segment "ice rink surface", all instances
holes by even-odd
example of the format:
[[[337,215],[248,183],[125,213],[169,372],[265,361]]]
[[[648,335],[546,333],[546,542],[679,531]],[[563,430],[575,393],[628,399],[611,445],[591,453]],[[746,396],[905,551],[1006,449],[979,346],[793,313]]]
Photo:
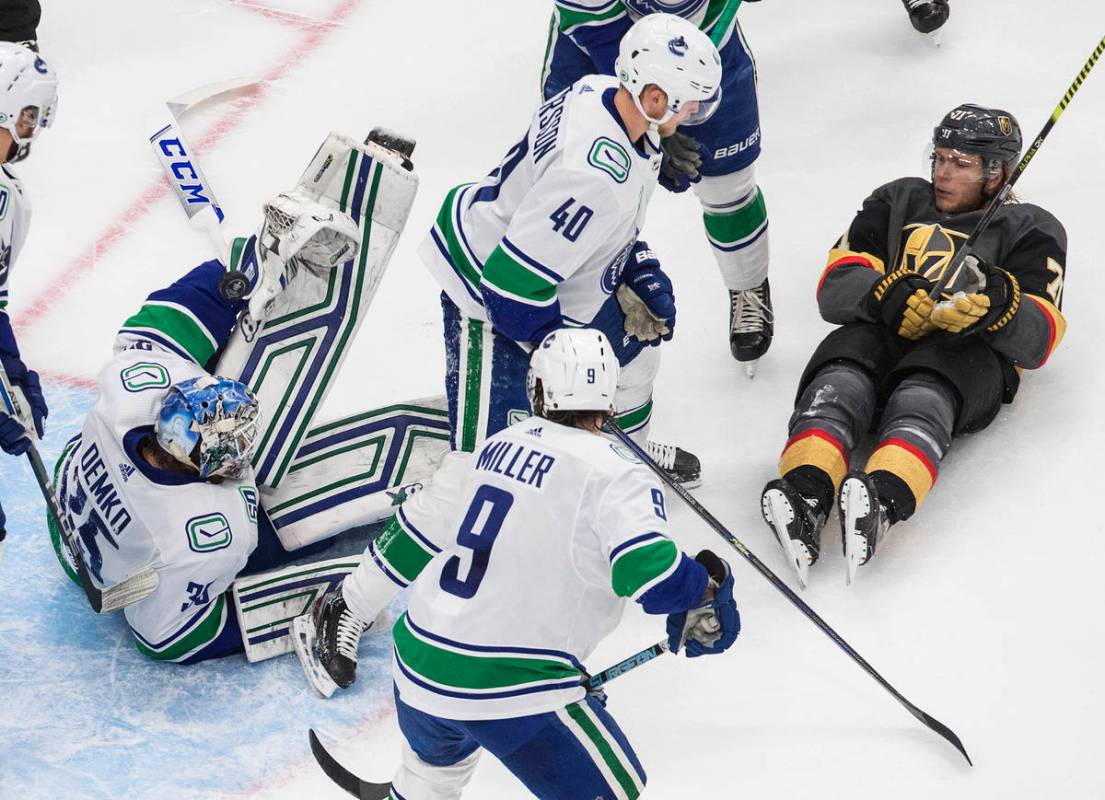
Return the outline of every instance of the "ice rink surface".
[[[1017,186],[1021,196],[1055,213],[1068,230],[1067,339],[1042,371],[1025,375],[1019,399],[984,434],[958,439],[925,508],[892,534],[848,589],[833,518],[804,598],[909,699],[956,730],[976,762],[973,768],[905,711],[684,508],[672,512],[684,550],[710,546],[733,559],[744,631],[727,656],[693,661],[667,656],[610,685],[610,707],[644,762],[653,798],[1105,798],[1101,751],[1105,534],[1098,480],[1105,443],[1101,186],[1105,74],[1093,74]],[[382,124],[418,138],[415,164],[422,181],[410,222],[324,414],[331,416],[442,391],[443,362],[437,291],[414,253],[447,188],[488,172],[523,131],[535,106],[550,5],[545,2],[414,3],[391,0],[96,0],[52,0],[39,33],[43,48],[61,77],[59,115],[19,171],[36,209],[28,245],[13,270],[11,307],[26,362],[46,375],[51,414],[44,455],[51,463],[93,401],[92,379],[109,354],[113,331],[147,295],[209,256],[205,239],[190,229],[163,184],[147,139],[163,123],[165,99],[205,83],[251,74],[266,80],[256,92],[196,112],[184,125],[236,233],[253,229],[264,198],[291,185],[330,129],[358,137]],[[1105,6],[1098,0],[955,0],[940,50],[912,31],[898,0],[767,0],[742,7],[740,16],[758,60],[765,149],[757,168],[769,207],[777,339],[750,382],[728,354],[727,299],[704,239],[696,199],[658,192],[643,233],[674,278],[681,316],[657,384],[653,435],[698,453],[706,480],[696,496],[788,583],[794,581],[758,511],[759,489],[773,475],[798,375],[828,326],[818,318],[813,292],[829,247],[873,187],[903,175],[921,174],[923,149],[939,117],[962,101],[1008,108],[1032,138],[1105,31]],[[10,530],[0,574],[0,798],[141,798],[340,797],[309,756],[306,729],[319,728],[340,759],[367,778],[386,781],[399,759],[385,637],[366,638],[356,688],[326,702],[311,696],[292,657],[251,666],[239,657],[187,669],[148,662],[136,652],[120,616],[95,617],[55,565],[27,464],[0,457],[0,482]],[[587,662],[599,668],[662,637],[662,621],[630,609],[622,626]],[[526,796],[511,775],[486,758],[465,796],[508,799]]]

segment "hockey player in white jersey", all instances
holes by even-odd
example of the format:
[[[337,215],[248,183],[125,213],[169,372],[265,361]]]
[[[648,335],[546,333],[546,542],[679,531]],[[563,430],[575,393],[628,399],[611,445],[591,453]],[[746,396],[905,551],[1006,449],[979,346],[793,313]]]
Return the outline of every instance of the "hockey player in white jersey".
[[[324,694],[353,682],[359,630],[405,586],[412,584],[408,609],[394,625],[394,676],[399,724],[405,738],[403,764],[393,781],[392,797],[421,800],[459,797],[483,749],[495,755],[540,798],[637,798],[645,784],[645,772],[625,736],[599,700],[582,689],[583,661],[618,623],[627,598],[640,603],[648,614],[666,614],[670,647],[691,657],[724,652],[741,630],[729,566],[709,550],[689,559],[669,537],[664,491],[651,473],[634,455],[599,432],[612,413],[619,366],[608,340],[595,329],[564,329],[548,334],[533,355],[527,386],[534,416],[489,437],[476,454],[452,453],[429,487],[410,498],[339,589],[317,602],[313,615],[295,619],[295,646],[313,686]]]
[[[595,75],[583,78],[540,106],[527,133],[483,180],[450,190],[419,253],[442,288],[447,369],[446,382],[454,448],[471,452],[488,436],[528,414],[524,385],[529,351],[552,329],[587,325],[604,331],[612,343],[623,370],[616,403],[617,423],[646,443],[652,405],[652,384],[659,366],[658,344],[673,335],[676,312],[672,283],[639,235],[661,163],[657,125],[678,123],[690,125],[707,120],[716,106],[722,69],[716,48],[698,28],[677,16],[657,14],[638,22],[623,38],[616,77]],[[698,459],[682,450],[650,444],[652,455],[686,483],[696,483],[699,475]]]
[[[250,463],[261,420],[258,403],[252,392],[239,381],[208,372],[231,337],[240,313],[246,310],[258,321],[295,269],[327,270],[357,254],[356,225],[325,207],[284,194],[266,204],[266,218],[257,236],[244,241],[244,250],[235,249],[249,288],[244,298],[228,299],[218,287],[227,270],[219,260],[208,261],[147,298],[140,311],[125,321],[115,338],[114,357],[97,376],[99,398],[77,435],[67,443],[55,470],[55,488],[66,528],[73,534],[77,552],[97,586],[110,587],[149,567],[159,578],[154,592],[123,610],[140,652],[155,659],[189,664],[242,651],[244,630],[230,588],[238,573],[271,568],[306,554],[304,549],[289,555],[280,546],[265,514],[259,512],[259,495]],[[51,520],[51,536],[60,562],[71,578],[77,579],[73,556]]]
[[[11,271],[25,243],[31,219],[31,207],[22,185],[10,165],[26,157],[33,139],[53,121],[57,98],[57,78],[44,59],[26,47],[10,42],[0,42],[0,366],[11,384],[21,390],[27,399],[36,431],[27,431],[17,419],[0,410],[0,449],[11,455],[21,455],[31,446],[31,435],[43,436],[48,409],[36,371],[27,368],[22,359],[7,312]],[[0,541],[4,539],[5,517],[0,506]]]

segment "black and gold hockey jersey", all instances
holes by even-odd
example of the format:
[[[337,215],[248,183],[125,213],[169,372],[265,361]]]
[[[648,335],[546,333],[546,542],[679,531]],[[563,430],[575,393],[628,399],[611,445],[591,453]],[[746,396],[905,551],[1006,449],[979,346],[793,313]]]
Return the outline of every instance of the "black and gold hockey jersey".
[[[866,200],[849,227],[831,251],[817,286],[818,307],[824,320],[850,329],[827,338],[811,361],[802,383],[826,360],[848,358],[862,362],[882,378],[906,365],[945,373],[964,397],[966,429],[982,427],[996,414],[999,399],[1009,403],[1017,391],[1020,369],[1041,367],[1061,341],[1067,324],[1061,311],[1067,242],[1065,230],[1055,217],[1040,207],[1026,203],[1008,203],[999,209],[973,249],[980,258],[1015,275],[1021,290],[1021,300],[1011,320],[998,330],[964,337],[937,330],[913,344],[885,330],[868,302],[873,287],[886,273],[905,267],[938,281],[953,262],[955,255],[984,214],[985,209],[949,216],[936,209],[931,183],[919,178],[903,178],[879,187]],[[878,339],[885,356],[875,359],[866,354]],[[947,291],[955,291],[961,282],[959,275],[952,277]],[[1001,376],[999,381],[981,378],[986,371]],[[882,330],[851,330],[871,326]]]

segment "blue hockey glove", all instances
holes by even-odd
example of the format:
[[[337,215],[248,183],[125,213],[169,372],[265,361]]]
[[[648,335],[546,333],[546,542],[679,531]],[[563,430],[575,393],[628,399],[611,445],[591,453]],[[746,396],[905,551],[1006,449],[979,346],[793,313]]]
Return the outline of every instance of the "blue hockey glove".
[[[678,193],[686,191],[692,183],[697,183],[701,178],[699,171],[702,161],[702,154],[698,143],[693,137],[676,132],[660,141],[664,153],[658,178],[659,184],[668,191]]]
[[[21,359],[8,353],[0,352],[0,364],[12,385],[21,388],[28,402],[37,433],[40,439],[44,434],[44,422],[48,415],[48,408],[41,387],[37,371],[27,370]]]
[[[663,272],[656,255],[645,242],[639,241],[635,244],[622,278],[623,287],[629,291],[618,290],[618,300],[625,316],[625,330],[628,334],[653,345],[672,339],[676,317],[676,307],[671,279]]]
[[[0,449],[11,455],[21,455],[29,449],[31,442],[24,427],[13,417],[0,410]]]
[[[694,559],[704,566],[710,574],[710,584],[714,589],[714,597],[699,607],[683,612],[671,614],[666,618],[669,648],[676,654],[681,647],[685,647],[685,655],[690,658],[722,653],[734,643],[741,630],[740,616],[732,593],[734,581],[728,563],[709,550],[703,550]]]

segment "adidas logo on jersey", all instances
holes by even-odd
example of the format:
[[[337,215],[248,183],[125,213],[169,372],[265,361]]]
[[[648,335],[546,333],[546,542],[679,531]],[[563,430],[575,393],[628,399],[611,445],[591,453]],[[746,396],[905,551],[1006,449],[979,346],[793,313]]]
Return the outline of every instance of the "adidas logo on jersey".
[[[119,466],[120,473],[124,483],[127,482],[136,469],[134,466],[127,464],[120,463]]]
[[[542,427],[536,427],[526,431],[527,434],[532,435],[536,437],[541,437],[543,432]]]

